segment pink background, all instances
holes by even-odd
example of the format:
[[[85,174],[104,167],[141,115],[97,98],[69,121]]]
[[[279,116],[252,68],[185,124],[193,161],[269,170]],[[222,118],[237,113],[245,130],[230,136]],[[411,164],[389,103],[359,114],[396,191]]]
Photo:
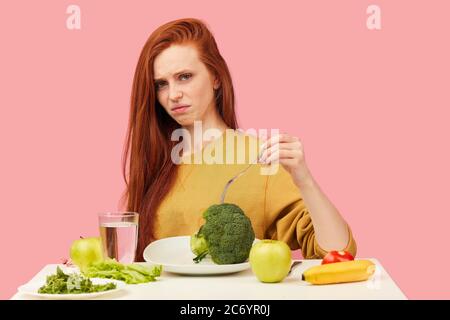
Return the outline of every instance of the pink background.
[[[359,246],[358,256],[378,258],[405,294],[411,299],[450,298],[448,268],[450,257],[447,253],[449,216],[448,190],[450,154],[448,144],[450,52],[448,43],[450,26],[448,1],[247,1],[225,2],[220,6],[214,1],[56,1],[3,1],[0,10],[1,56],[0,63],[1,219],[0,242],[0,298],[8,298],[45,265],[67,257],[71,242],[79,237],[98,235],[96,212],[116,210],[124,185],[121,173],[121,156],[128,116],[131,81],[140,50],[152,31],[163,22],[183,17],[198,17],[209,24],[232,74],[236,91],[238,116],[242,128],[277,128],[300,137],[304,142],[307,161],[318,182],[352,227]],[[366,9],[369,4],[378,4],[382,11],[382,31],[371,31],[366,28]],[[66,29],[66,7],[73,3],[81,7],[81,30]]]

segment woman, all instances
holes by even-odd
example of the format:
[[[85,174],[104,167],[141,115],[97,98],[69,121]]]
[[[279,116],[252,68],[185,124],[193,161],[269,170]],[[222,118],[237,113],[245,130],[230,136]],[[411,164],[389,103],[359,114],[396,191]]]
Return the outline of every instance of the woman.
[[[164,237],[194,234],[203,222],[201,214],[209,206],[219,202],[222,191],[227,181],[240,171],[246,165],[175,163],[171,155],[178,142],[171,139],[174,130],[183,129],[190,133],[183,138],[194,138],[194,121],[201,121],[202,130],[216,129],[223,134],[209,142],[202,140],[200,146],[189,140],[184,145],[187,150],[181,157],[201,155],[214,149],[228,152],[225,131],[236,133],[231,139],[248,141],[256,138],[238,133],[234,104],[234,91],[228,67],[219,52],[214,38],[204,23],[196,19],[180,19],[163,25],[153,32],[144,46],[138,61],[133,82],[129,123],[124,153],[123,172],[127,188],[123,198],[126,210],[140,213],[139,233],[136,260],[143,261],[143,251],[150,242]],[[226,195],[226,201],[240,206],[252,222],[256,237],[284,240],[292,250],[301,248],[304,258],[321,258],[330,250],[345,250],[355,255],[356,247],[350,228],[336,209],[319,188],[306,164],[302,143],[297,137],[281,134],[270,138],[261,146],[263,153],[259,164],[254,166],[232,184]],[[281,166],[275,175],[261,175],[259,167],[278,162]]]

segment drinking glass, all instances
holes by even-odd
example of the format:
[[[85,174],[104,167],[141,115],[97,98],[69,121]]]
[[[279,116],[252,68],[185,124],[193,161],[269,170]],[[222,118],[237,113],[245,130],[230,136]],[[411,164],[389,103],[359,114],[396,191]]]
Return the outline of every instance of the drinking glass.
[[[116,260],[121,263],[133,263],[135,259],[135,253],[137,245],[138,233],[138,228],[139,214],[135,212],[103,212],[98,214],[99,220],[100,235],[101,237],[104,256]]]

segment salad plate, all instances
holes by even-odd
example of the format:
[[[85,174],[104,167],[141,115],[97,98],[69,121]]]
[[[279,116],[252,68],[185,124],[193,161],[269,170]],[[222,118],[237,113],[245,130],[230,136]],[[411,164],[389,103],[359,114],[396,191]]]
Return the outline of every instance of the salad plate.
[[[114,293],[124,289],[127,286],[125,282],[112,279],[100,278],[90,278],[92,284],[97,285],[101,285],[109,283],[116,283],[116,288],[114,289],[103,291],[87,293],[69,293],[65,294],[39,293],[37,290],[46,284],[46,279],[33,280],[19,287],[18,288],[18,292],[24,294],[35,297],[39,298],[48,299],[89,299]]]

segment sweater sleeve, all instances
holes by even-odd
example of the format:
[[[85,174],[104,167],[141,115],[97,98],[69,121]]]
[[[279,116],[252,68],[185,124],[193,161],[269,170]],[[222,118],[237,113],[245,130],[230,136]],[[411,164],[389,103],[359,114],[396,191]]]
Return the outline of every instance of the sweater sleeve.
[[[293,181],[289,173],[279,164],[278,169],[276,173],[272,175],[267,175],[266,182],[264,207],[265,229],[264,238],[271,239],[281,240],[287,243],[291,250],[301,249],[304,259],[322,259],[328,252],[319,246],[316,240],[315,235],[314,227],[307,209],[299,189]],[[344,248],[336,248],[336,250],[344,250],[349,252],[355,257],[357,248],[350,228],[347,224],[349,238],[348,245]]]

